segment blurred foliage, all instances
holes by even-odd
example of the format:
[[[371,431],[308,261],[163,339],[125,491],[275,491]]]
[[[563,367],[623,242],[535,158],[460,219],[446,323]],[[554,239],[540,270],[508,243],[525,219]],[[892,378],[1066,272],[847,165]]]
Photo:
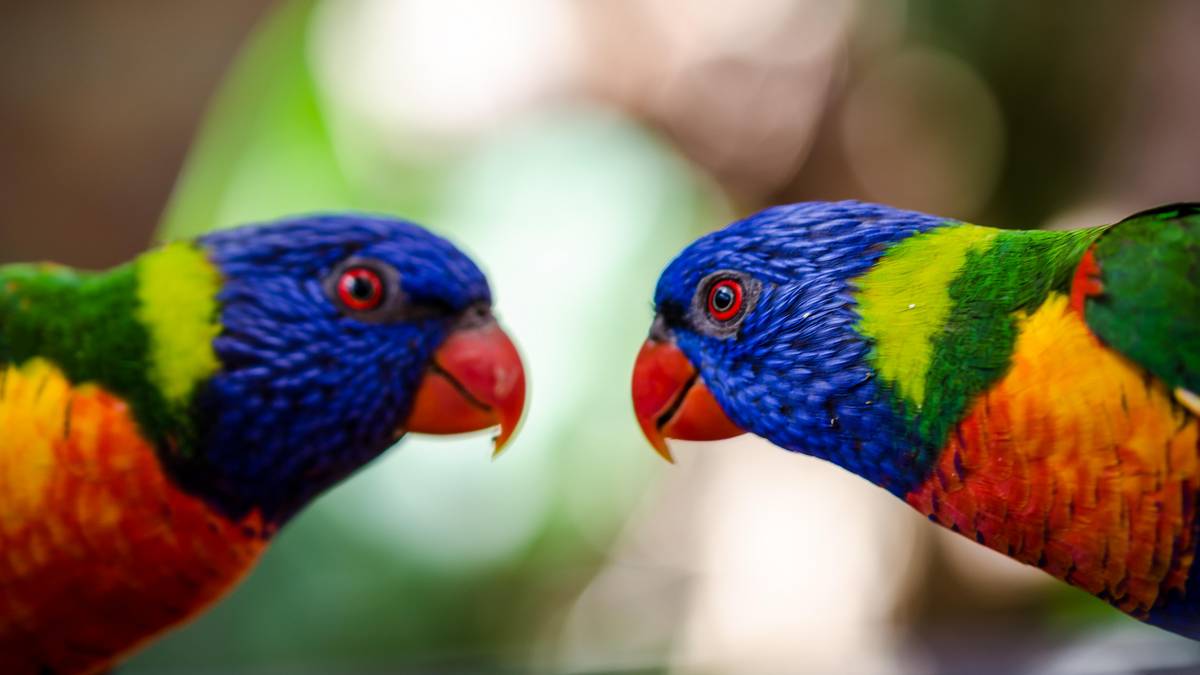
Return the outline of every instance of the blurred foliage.
[[[1135,5],[1068,0],[1049,7],[1033,3],[948,3],[935,0],[914,0],[907,6],[913,40],[945,49],[971,64],[987,83],[1001,105],[1007,133],[1006,156],[996,190],[981,221],[1013,228],[1042,228],[1051,217],[1085,198],[1097,179],[1099,160],[1111,149],[1101,140],[1112,136],[1125,98],[1122,88],[1132,73],[1134,45],[1142,43],[1146,20],[1155,10],[1150,4]]]
[[[277,217],[282,213],[350,208],[361,205],[339,167],[307,58],[306,37],[315,3],[309,0],[284,4],[260,28],[244,50],[217,96],[200,132],[163,219],[162,232],[167,238],[193,236],[215,228]]]

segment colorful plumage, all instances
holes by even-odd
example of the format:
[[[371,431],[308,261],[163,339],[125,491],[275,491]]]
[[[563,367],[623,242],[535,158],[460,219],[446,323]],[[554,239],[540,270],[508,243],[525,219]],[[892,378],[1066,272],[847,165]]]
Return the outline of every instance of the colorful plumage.
[[[227,591],[248,571],[276,531],[312,499],[386,449],[405,431],[451,433],[500,425],[497,450],[515,429],[524,404],[525,380],[517,352],[490,315],[491,295],[482,271],[453,245],[412,224],[383,217],[330,214],[211,234],[196,241],[169,244],[106,273],[88,274],[48,265],[0,267],[0,673],[98,673],[156,634],[194,615]]]
[[[890,491],[934,521],[1082,588],[1140,619],[1200,639],[1200,569],[1193,570],[1197,546],[1197,500],[1200,493],[1200,235],[1200,205],[1177,205],[1137,214],[1115,225],[1071,231],[1005,231],[862,202],[802,204],[772,208],[697,240],[664,269],[655,295],[657,318],[634,369],[634,409],[650,441],[669,459],[665,437],[705,441],[750,431],[783,447],[833,462]]]

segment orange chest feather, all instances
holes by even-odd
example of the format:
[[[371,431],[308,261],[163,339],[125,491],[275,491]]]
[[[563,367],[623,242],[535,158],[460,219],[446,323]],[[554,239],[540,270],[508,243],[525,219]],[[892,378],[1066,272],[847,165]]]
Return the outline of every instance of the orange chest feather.
[[[952,433],[930,478],[906,497],[911,505],[941,524],[1080,587],[1143,619],[1166,598],[1184,593],[1195,550],[1194,525],[1197,491],[1200,486],[1200,421],[1172,400],[1171,392],[1132,363],[1102,345],[1087,328],[1079,314],[1059,295],[1023,321],[1008,375],[977,400]]]
[[[266,543],[257,515],[233,524],[199,500],[177,490],[163,473],[153,449],[141,438],[124,402],[94,386],[73,387],[55,367],[41,360],[18,367],[0,368],[0,673],[89,672],[107,667],[116,658],[161,631],[195,614],[226,591],[251,567]]]

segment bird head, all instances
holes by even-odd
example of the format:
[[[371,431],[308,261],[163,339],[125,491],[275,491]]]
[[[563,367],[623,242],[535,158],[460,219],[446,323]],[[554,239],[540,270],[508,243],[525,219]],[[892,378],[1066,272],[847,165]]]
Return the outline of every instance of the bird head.
[[[211,343],[220,368],[196,393],[198,460],[187,463],[184,474],[227,494],[218,495],[231,512],[260,508],[268,518],[288,516],[319,492],[370,460],[407,432],[447,434],[497,427],[495,453],[510,439],[521,417],[526,391],[522,363],[514,346],[491,314],[492,297],[484,274],[466,255],[449,242],[412,223],[385,217],[357,215],[322,215],[224,231],[205,236],[197,242],[222,277],[218,294],[219,332]]]
[[[698,239],[667,265],[658,282],[654,299],[656,317],[635,364],[632,385],[635,414],[643,431],[658,452],[671,461],[666,439],[714,440],[751,432],[786,448],[830,459],[844,465],[858,461],[849,445],[894,423],[893,414],[884,404],[866,357],[871,346],[857,331],[853,280],[865,272],[892,242],[945,221],[928,216],[860,202],[814,202],[771,208]]]

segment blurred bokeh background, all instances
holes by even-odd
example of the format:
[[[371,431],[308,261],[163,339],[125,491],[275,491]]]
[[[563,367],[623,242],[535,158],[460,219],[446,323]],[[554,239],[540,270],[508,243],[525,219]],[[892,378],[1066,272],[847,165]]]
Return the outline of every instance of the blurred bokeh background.
[[[862,198],[1005,227],[1067,227],[1111,221],[1145,207],[1200,195],[1200,2],[943,3],[930,0],[350,0],[185,3],[76,1],[0,4],[0,262],[45,259],[98,269],[122,261],[156,240],[299,212],[351,208],[402,214],[452,238],[481,261],[497,290],[499,313],[524,351],[533,388],[525,426],[505,457],[491,463],[486,438],[409,439],[297,518],[241,588],[207,615],[143,652],[122,672],[945,673],[1191,672],[1200,666],[1200,645],[1127,620],[1105,605],[927,523],[892,497],[841,471],[750,439],[677,448],[678,465],[665,466],[639,436],[628,402],[628,372],[651,317],[650,292],[661,266],[693,237],[766,205],[808,199]]]

